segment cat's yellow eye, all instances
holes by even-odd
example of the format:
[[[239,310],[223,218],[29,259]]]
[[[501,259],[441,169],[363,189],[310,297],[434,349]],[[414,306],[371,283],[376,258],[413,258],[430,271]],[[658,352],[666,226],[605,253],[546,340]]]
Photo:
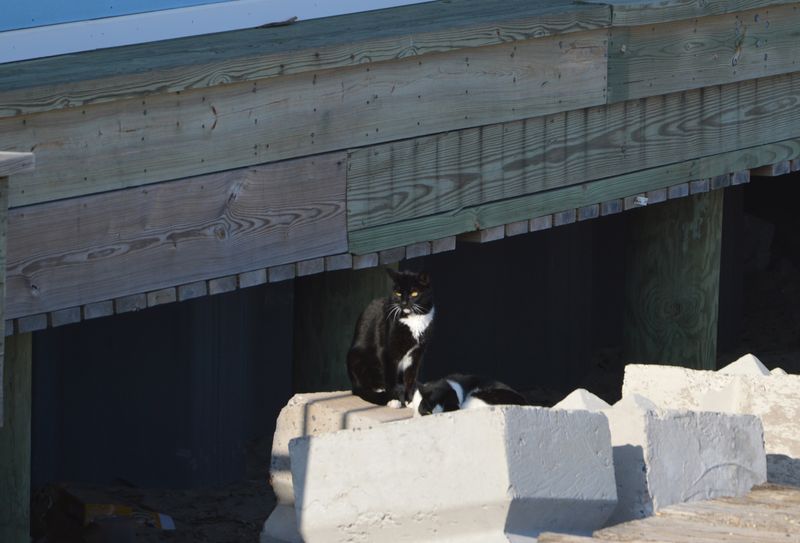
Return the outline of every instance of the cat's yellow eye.
[[[416,297],[420,294],[416,291],[412,291],[410,295],[412,296],[410,297]]]
[[[393,295],[398,298],[401,297],[401,293],[398,291],[394,291]]]

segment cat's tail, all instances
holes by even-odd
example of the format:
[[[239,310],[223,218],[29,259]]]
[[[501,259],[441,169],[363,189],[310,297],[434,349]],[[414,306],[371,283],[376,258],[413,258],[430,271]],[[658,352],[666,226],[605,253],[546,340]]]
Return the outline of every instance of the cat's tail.
[[[370,403],[378,405],[385,406],[389,401],[393,399],[391,393],[383,390],[374,390],[363,388],[354,388],[352,392],[355,395]]]

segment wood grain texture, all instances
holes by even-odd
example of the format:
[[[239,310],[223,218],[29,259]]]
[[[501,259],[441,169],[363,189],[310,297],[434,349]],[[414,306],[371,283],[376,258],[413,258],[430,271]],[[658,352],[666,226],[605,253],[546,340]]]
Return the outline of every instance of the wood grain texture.
[[[211,279],[208,282],[208,295],[214,295],[233,291],[238,288],[238,278],[236,274],[223,277]]]
[[[637,211],[632,217],[627,253],[623,358],[628,361],[662,363],[709,370],[716,370],[716,350],[723,191],[712,191]]]
[[[325,271],[334,271],[344,269],[351,269],[353,265],[353,258],[351,254],[347,253],[342,253],[344,254],[329,256],[325,258]]]
[[[606,27],[610,24],[610,9],[604,5],[580,5],[564,0],[450,0],[300,22],[282,27],[260,28],[192,37],[16,63],[0,67],[0,116],[34,113],[60,108],[76,107],[128,98],[146,98],[155,93],[204,89],[228,83],[258,80],[271,77],[371,64],[379,62],[459,50],[459,54],[470,56],[470,49]]]
[[[800,4],[792,4],[657,25],[638,26],[612,29],[609,44],[608,75],[608,97],[610,103],[792,72],[800,70]]]
[[[351,152],[348,176],[348,226],[351,238],[360,230],[389,223],[451,211],[629,172],[721,153],[800,136],[800,73],[791,74],[620,103],[379,145]],[[469,230],[484,228],[492,225],[476,223]]]
[[[117,298],[114,302],[115,313],[119,314],[141,310],[147,308],[147,299],[146,294],[143,293]],[[52,326],[57,326],[54,322]]]
[[[524,234],[529,232],[529,221],[525,220],[510,223],[505,225],[505,236],[508,237]]]
[[[135,189],[131,189],[13,210],[9,216],[8,315],[14,317],[80,305],[220,277],[246,270],[339,253],[347,249],[344,221],[344,168],[341,155],[329,155],[228,172]]]
[[[0,152],[0,178],[34,170],[34,157],[33,153],[19,152]]]
[[[211,89],[161,94],[140,100],[128,100],[25,116],[0,119],[0,148],[37,152],[37,168],[34,172],[20,174],[11,179],[11,207],[152,183],[405,138],[590,106],[605,102],[606,34],[603,30],[572,34],[569,39],[550,37],[471,50],[468,55],[454,52],[323,72],[294,75],[253,82],[222,85]]]
[[[701,1],[693,0],[614,0],[607,2],[603,0],[579,0],[583,3],[610,5],[612,10],[612,26],[627,26],[648,25],[673,21],[727,14],[755,9],[760,9],[783,4],[792,4],[797,0],[705,0]]]
[[[296,274],[296,265],[293,263],[270,267],[268,270],[268,276],[269,282],[276,282],[283,281],[295,278]]]
[[[325,271],[325,259],[321,257],[318,258],[297,262],[297,276],[300,277],[320,273]]]
[[[601,203],[601,216],[605,216],[613,214],[621,213],[623,210],[623,200],[618,198]]]
[[[87,304],[83,308],[83,317],[85,320],[109,316],[114,314],[114,305],[112,300],[108,300]]]
[[[81,321],[81,307],[73,307],[66,309],[55,311],[50,314],[50,323],[53,327],[76,323]],[[145,300],[143,307],[146,307],[146,302]],[[141,298],[144,298],[143,294]]]
[[[30,542],[30,500],[32,397],[32,355],[31,334],[19,334],[5,338],[4,356],[6,364],[6,371],[0,383],[4,393],[0,395],[0,399],[3,403],[5,423],[0,429],[0,514],[0,541],[12,543]]]
[[[267,283],[267,273],[265,268],[242,273],[238,275],[239,288],[247,288]]]
[[[432,240],[431,246],[433,254],[455,250],[456,246],[456,236],[448,236],[446,237]]]
[[[498,226],[465,233],[458,236],[457,239],[459,242],[480,243],[484,243],[503,239],[505,235],[505,225],[498,225]]]
[[[379,262],[379,255],[375,252],[361,255],[353,255],[353,263],[352,265],[354,270],[358,270],[378,266]]]
[[[753,169],[749,172],[752,176],[771,177],[775,177],[787,174],[791,172],[791,161],[785,160],[774,164],[768,165]]]
[[[207,281],[202,280],[187,284],[178,286],[177,291],[177,297],[178,301],[183,301],[208,295],[208,286]]]
[[[607,178],[586,183],[470,207],[466,207],[453,211],[385,225],[349,233],[351,252],[358,254],[454,235],[474,230],[477,224],[489,227],[525,219],[539,217],[596,203],[622,198],[662,187],[666,187],[696,179],[706,179],[724,172],[737,171],[794,157],[800,155],[800,139],[796,139],[710,156]],[[531,223],[532,232],[535,226]]]
[[[159,290],[148,292],[146,293],[147,305],[149,307],[154,307],[160,305],[172,303],[178,300],[176,287],[167,287]]]
[[[406,247],[406,252],[405,259],[411,259],[431,255],[431,243],[427,242],[421,242]]]
[[[668,187],[668,199],[675,199],[685,197],[689,195],[690,193],[689,183],[683,183],[675,185]]]
[[[710,179],[698,179],[690,182],[690,194],[696,194],[710,191]]]

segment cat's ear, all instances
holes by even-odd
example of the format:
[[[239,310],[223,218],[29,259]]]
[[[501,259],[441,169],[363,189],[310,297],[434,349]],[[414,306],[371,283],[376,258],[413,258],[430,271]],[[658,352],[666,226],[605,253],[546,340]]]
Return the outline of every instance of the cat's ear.
[[[397,282],[399,277],[399,273],[391,267],[390,267],[385,268],[385,269],[388,275],[395,283]]]
[[[431,279],[429,274],[426,272],[420,272],[418,275],[418,281],[421,286],[425,287],[429,287],[431,283]]]

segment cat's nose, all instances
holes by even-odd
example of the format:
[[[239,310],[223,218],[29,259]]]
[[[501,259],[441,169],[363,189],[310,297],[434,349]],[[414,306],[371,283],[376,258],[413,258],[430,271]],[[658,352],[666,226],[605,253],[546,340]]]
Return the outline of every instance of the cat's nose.
[[[404,314],[407,314],[411,313],[411,309],[407,308],[404,308],[403,311]]]

